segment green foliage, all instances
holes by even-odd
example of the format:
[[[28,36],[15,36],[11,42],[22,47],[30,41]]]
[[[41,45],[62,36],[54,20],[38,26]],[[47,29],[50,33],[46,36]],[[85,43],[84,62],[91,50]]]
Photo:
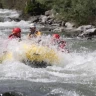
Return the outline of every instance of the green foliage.
[[[59,19],[64,19],[62,20],[69,21],[67,20],[71,21],[74,21],[78,23],[79,24],[86,24],[90,23],[94,21],[96,17],[96,0],[61,0],[57,1],[55,0],[55,5],[53,7],[54,10],[59,13],[57,16]]]
[[[44,5],[38,2],[37,1],[33,2],[30,0],[29,0],[26,5],[25,9],[25,13],[32,15],[37,15],[44,14],[44,13],[47,9],[48,8]]]
[[[4,8],[10,8],[8,9],[12,8],[20,10],[23,10],[24,12],[24,13],[32,15],[38,15],[46,13],[44,12],[51,9],[53,9],[54,13],[56,13],[55,15],[57,19],[60,19],[66,21],[73,21],[79,24],[87,24],[94,23],[96,20],[96,0],[0,0],[0,2]]]
[[[56,0],[37,0],[38,2],[46,6],[48,8],[46,9],[50,9],[54,6],[52,5],[56,2],[53,2]]]
[[[57,13],[59,14],[54,16],[56,16],[56,18],[66,21],[73,21],[79,24],[87,24],[95,21],[96,15],[96,0],[35,0],[35,3],[32,3],[32,0],[30,0],[27,2],[26,11],[26,12],[32,15],[35,15],[44,13],[46,10],[53,9],[55,13]]]

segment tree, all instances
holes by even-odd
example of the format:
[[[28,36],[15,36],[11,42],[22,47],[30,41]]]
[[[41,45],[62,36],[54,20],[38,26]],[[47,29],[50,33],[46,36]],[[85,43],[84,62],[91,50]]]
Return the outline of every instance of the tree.
[[[41,4],[35,0],[29,0],[26,5],[25,10],[25,12],[31,15],[37,15],[44,14],[44,13],[47,9],[47,7],[45,5]]]
[[[79,24],[86,24],[90,23],[94,21],[96,17],[96,0],[59,0],[57,1],[55,0],[54,4],[55,4],[53,7],[54,10],[58,13],[59,13],[58,17],[66,21],[74,21],[78,23]]]

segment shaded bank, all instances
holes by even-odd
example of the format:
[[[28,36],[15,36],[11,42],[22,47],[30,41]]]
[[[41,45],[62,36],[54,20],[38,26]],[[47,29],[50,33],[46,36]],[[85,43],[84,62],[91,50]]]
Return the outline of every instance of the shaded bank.
[[[15,9],[21,11],[22,14],[21,15],[22,18],[25,19],[29,18],[31,16],[36,15],[34,16],[44,14],[47,9],[47,7],[43,4],[40,3],[36,0],[22,0],[24,1],[20,0],[0,0],[0,8],[7,9]]]
[[[40,15],[42,14],[47,10],[53,9],[54,10],[53,14],[55,15],[55,18],[59,18],[58,19],[66,22],[70,21],[74,22],[78,25],[86,25],[84,24],[88,25],[89,24],[94,25],[92,24],[96,25],[96,0],[80,0],[82,1],[76,0],[58,0],[60,1],[54,0],[22,0],[24,1],[20,0],[0,0],[1,4],[1,8],[13,9],[22,10],[24,15],[22,16],[25,16],[24,12],[25,13],[28,15]]]
[[[30,20],[32,22],[36,22],[36,23],[44,25],[44,26],[41,31],[59,32],[63,32],[68,36],[74,37],[75,36],[81,36],[83,32],[85,35],[86,31],[83,27],[78,30],[77,29],[79,25],[78,22],[82,24],[80,25],[85,25],[84,22],[82,23],[80,22],[84,21],[85,21],[86,25],[94,25],[95,28],[95,24],[96,12],[95,4],[96,4],[94,0],[91,0],[94,1],[94,5],[93,3],[87,3],[91,1],[90,0],[85,0],[84,2],[82,0],[81,1],[76,3],[75,0],[73,0],[73,2],[70,0],[68,2],[64,2],[67,0],[56,1],[56,0],[51,1],[49,0],[44,1],[42,0],[11,0],[0,0],[0,8],[9,9],[14,9],[22,11],[19,17],[20,18],[8,18],[11,20],[19,21],[23,19],[24,20]],[[71,27],[72,26],[75,26],[73,27],[71,29],[70,24],[68,26],[68,24],[66,25],[67,22],[71,22]],[[52,11],[46,11],[48,7],[48,9],[52,9],[54,10]],[[92,36],[94,35],[94,31],[92,29]],[[88,34],[91,33],[89,29],[88,31]],[[77,5],[76,4],[81,6],[79,7],[74,5]],[[72,25],[73,22],[75,22],[74,25]],[[46,6],[45,8],[45,4],[46,2]],[[35,15],[36,16],[33,16],[31,15]],[[82,2],[83,2],[83,4],[81,4]],[[40,12],[38,11],[39,9],[40,11]],[[58,13],[57,15],[55,14]],[[84,29],[83,31],[81,30]],[[88,16],[88,20],[87,18]],[[91,5],[88,5],[89,4]],[[59,5],[61,6],[58,6]],[[67,5],[69,6],[66,6]],[[91,6],[92,5],[94,6]],[[50,5],[50,8],[49,7]],[[62,7],[62,10],[61,9]],[[62,12],[62,15],[61,13]],[[75,30],[74,28],[75,27]]]
[[[0,5],[1,8],[12,9],[23,10],[26,4],[26,2],[29,0],[23,0],[23,3],[22,0],[0,0],[1,7]]]
[[[7,9],[14,9],[22,11],[22,15],[21,13],[23,19],[24,17],[25,19],[30,17],[29,16],[28,14],[24,14],[26,13],[24,12],[26,4],[28,0],[23,0],[23,3],[22,0],[0,0],[0,8]]]

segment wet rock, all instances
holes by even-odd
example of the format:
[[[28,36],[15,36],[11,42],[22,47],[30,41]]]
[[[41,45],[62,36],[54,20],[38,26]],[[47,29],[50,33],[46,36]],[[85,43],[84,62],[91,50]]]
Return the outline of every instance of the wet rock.
[[[48,32],[54,29],[50,26],[45,26],[39,29],[41,30],[39,31],[44,32]]]
[[[41,18],[41,23],[46,24],[46,22],[48,18],[47,16],[43,15],[41,15],[40,20]]]
[[[64,31],[65,36],[72,37],[76,37],[82,32],[80,30],[76,30],[76,28],[70,29],[65,28]]]
[[[39,16],[32,16],[28,19],[32,22],[37,22],[35,23],[39,22],[40,18]]]
[[[89,25],[84,25],[80,26],[76,29],[79,30],[82,32],[84,32],[86,30],[90,29],[95,28],[95,26]]]
[[[63,20],[60,24],[60,26],[66,27],[65,26],[65,22]]]
[[[0,96],[23,96],[23,94],[18,92],[7,92],[0,94]]]
[[[53,28],[52,32],[64,32],[64,27],[58,27],[54,29]]]
[[[49,16],[53,15],[53,10],[49,10],[45,12],[45,16]]]
[[[93,28],[85,30],[82,34],[79,35],[79,37],[94,37],[92,36],[96,35],[96,28]]]
[[[65,25],[66,28],[68,29],[72,29],[76,26],[75,25],[74,23],[66,22]]]

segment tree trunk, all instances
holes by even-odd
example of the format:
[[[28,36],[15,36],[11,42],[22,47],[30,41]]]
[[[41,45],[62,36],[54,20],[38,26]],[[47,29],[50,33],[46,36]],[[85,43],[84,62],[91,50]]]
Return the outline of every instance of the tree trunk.
[[[30,0],[34,3],[35,3],[36,0]]]

